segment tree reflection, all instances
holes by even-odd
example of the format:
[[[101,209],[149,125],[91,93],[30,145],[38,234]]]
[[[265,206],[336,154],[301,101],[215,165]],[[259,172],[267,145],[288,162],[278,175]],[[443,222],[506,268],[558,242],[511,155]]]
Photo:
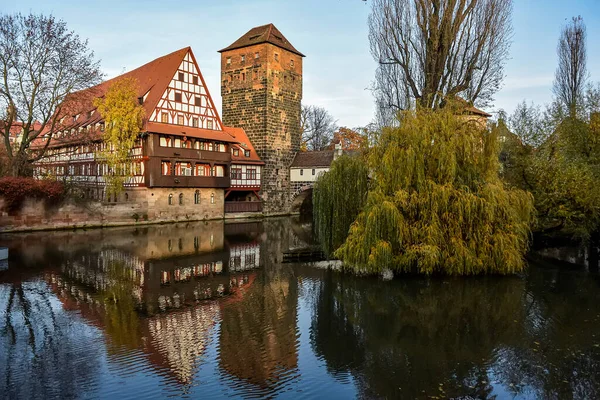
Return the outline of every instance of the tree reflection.
[[[297,351],[296,313],[297,303],[297,282],[290,268],[279,272],[277,279],[269,279],[264,270],[253,284],[246,288],[242,294],[221,302],[221,320],[219,365],[228,375],[258,389],[262,395],[266,395],[277,386],[283,385],[296,369],[298,360]]]
[[[594,346],[594,334],[600,325],[597,306],[600,297],[587,287],[580,291],[582,297],[577,300],[577,287],[590,280],[580,275],[576,283],[568,284],[569,275],[559,274],[562,289],[558,293],[549,285],[553,278],[547,274],[537,276],[535,270],[529,279],[489,277],[485,278],[436,280],[411,279],[389,282],[346,276],[329,271],[320,282],[312,325],[314,351],[325,360],[327,368],[333,376],[353,373],[365,397],[413,398],[435,396],[471,396],[483,398],[502,393],[531,394],[535,397],[556,397],[597,398],[599,389],[600,349]],[[563,298],[569,292],[582,306],[581,313],[574,313],[571,304]]]
[[[0,285],[0,304],[5,305],[0,313],[3,317],[0,323],[0,376],[4,384],[2,396],[10,398],[30,398],[75,397],[85,392],[85,388],[95,381],[99,367],[97,347],[91,346],[95,338],[80,322],[71,320],[58,306],[56,298],[44,282],[32,281]]]

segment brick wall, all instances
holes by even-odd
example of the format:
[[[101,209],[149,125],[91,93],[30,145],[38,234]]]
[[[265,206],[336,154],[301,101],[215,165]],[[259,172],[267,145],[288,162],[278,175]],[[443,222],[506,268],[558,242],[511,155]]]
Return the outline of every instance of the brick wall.
[[[300,116],[302,93],[302,57],[268,43],[264,43],[222,53],[221,67],[222,75],[222,117],[225,125],[244,128],[258,154],[265,163],[262,173],[262,181],[261,196],[264,202],[265,214],[288,212],[290,204],[290,173],[289,168],[295,154],[300,148],[301,137]],[[242,55],[246,59],[242,63]]]
[[[43,201],[35,200],[26,200],[19,212],[9,215],[4,206],[4,202],[0,197],[0,232],[4,231],[27,230],[123,225],[142,223],[220,219],[224,217],[224,189],[179,189],[159,188],[150,189],[130,189],[120,194],[116,202],[78,201],[69,200],[58,206],[48,208]],[[194,202],[196,190],[200,192],[200,205]],[[182,194],[183,205],[179,203],[179,194]],[[169,195],[172,195],[172,205],[169,204]],[[214,197],[214,203],[210,201]]]

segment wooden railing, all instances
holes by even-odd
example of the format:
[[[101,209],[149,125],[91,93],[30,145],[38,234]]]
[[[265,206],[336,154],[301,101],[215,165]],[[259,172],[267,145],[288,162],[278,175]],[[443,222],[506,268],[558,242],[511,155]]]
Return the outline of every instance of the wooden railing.
[[[258,201],[254,202],[244,201],[231,201],[229,202],[225,202],[225,213],[231,213],[254,212],[262,212],[262,202]]]

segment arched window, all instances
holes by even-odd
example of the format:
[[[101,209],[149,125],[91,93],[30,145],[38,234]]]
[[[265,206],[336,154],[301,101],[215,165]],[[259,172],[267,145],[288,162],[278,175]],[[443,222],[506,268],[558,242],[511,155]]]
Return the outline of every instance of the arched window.
[[[179,204],[180,206],[184,204],[184,198],[183,193],[180,193],[179,196]]]
[[[200,191],[198,190],[196,190],[194,196],[194,204],[200,204]]]
[[[168,204],[171,205],[173,205],[173,195],[171,194],[169,194],[168,200]]]
[[[211,204],[214,204],[215,202],[215,196],[213,192],[211,195]]]

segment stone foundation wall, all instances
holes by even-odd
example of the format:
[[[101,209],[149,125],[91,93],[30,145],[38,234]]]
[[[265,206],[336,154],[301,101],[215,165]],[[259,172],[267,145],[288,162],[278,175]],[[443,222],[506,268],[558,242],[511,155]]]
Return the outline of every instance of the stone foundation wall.
[[[49,207],[41,200],[26,200],[19,211],[14,213],[8,213],[4,206],[4,200],[0,197],[0,232],[51,229],[64,229],[68,228],[110,226],[182,221],[224,219],[224,189],[183,189],[157,188],[153,189],[139,188],[129,189],[119,195],[116,202],[101,202],[93,200],[68,200],[59,206]],[[195,191],[200,193],[200,204],[195,203]],[[182,204],[180,204],[180,195],[182,195]],[[169,200],[170,194],[172,200],[170,205]]]

